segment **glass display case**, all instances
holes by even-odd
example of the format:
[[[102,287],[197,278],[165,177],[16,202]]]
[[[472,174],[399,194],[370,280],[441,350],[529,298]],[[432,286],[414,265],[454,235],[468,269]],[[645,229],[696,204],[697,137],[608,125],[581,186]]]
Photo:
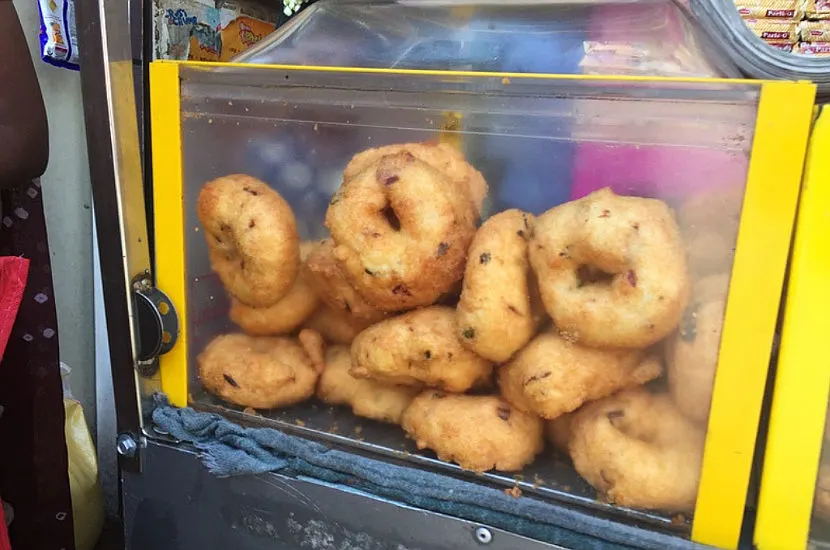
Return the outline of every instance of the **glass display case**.
[[[811,139],[799,209],[787,288],[780,347],[760,489],[755,540],[758,549],[830,548],[830,469],[828,465],[830,458],[830,425],[827,421],[830,371],[823,345],[828,328],[826,312],[830,304],[830,291],[827,284],[830,268],[827,242],[830,235],[827,208],[830,197],[830,172],[826,154],[830,147],[830,110],[825,106],[818,115]]]
[[[158,382],[173,404],[216,412],[241,422],[272,427],[363,453],[500,486],[506,490],[719,547],[738,545],[815,93],[812,84],[716,78],[731,74],[694,28],[681,7],[669,2],[530,2],[506,6],[403,1],[318,3],[235,63],[153,62],[150,73],[156,283],[171,299],[179,332],[166,335]]]

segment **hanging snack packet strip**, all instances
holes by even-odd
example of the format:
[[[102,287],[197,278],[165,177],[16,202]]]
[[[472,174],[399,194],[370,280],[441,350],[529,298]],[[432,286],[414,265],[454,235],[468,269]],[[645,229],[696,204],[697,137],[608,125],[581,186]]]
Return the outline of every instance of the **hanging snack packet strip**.
[[[40,32],[41,56],[44,61],[52,65],[79,71],[79,57],[75,16],[75,5],[74,0],[38,0],[41,26]]]

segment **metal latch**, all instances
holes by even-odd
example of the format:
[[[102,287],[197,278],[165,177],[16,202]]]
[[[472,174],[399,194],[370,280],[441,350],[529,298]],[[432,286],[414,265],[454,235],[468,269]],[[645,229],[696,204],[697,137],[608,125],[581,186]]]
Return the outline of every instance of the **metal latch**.
[[[149,277],[143,276],[133,283],[137,329],[137,357],[136,368],[139,374],[147,377],[155,375],[159,368],[158,357],[167,353],[173,348],[177,340],[179,332],[179,319],[173,303],[165,293],[153,286]]]

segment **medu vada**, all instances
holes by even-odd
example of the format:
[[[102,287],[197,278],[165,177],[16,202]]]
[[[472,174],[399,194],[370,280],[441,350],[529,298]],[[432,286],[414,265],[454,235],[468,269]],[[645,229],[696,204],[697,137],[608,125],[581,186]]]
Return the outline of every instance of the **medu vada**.
[[[732,186],[718,192],[705,192],[691,197],[678,207],[677,218],[686,243],[689,269],[694,273],[705,274],[727,271],[731,270],[738,232],[744,191],[742,186]]]
[[[595,488],[616,504],[633,508],[688,512],[694,509],[700,477],[705,434],[677,410],[667,394],[653,395],[643,388],[636,388],[587,404],[573,415],[568,446],[575,470]]]
[[[726,303],[725,299],[715,299],[703,302],[694,299],[686,311],[677,331],[667,342],[665,347],[669,390],[679,410],[695,422],[704,423],[708,420],[718,360]]]
[[[447,143],[407,143],[385,146],[366,150],[354,156],[344,170],[344,180],[351,179],[385,156],[406,151],[421,161],[430,165],[438,171],[447,175],[452,182],[469,196],[477,214],[481,212],[483,202],[488,192],[488,186],[482,174],[469,164],[461,151]]]
[[[664,202],[653,199],[619,196],[606,188],[578,200],[555,207],[537,218],[529,249],[530,262],[536,273],[543,301],[556,326],[568,338],[588,346],[618,348],[645,348],[668,336],[677,326],[688,300],[690,283],[686,268],[686,257],[678,228],[671,210]]]
[[[321,401],[331,405],[348,405],[355,415],[383,422],[399,424],[404,411],[420,391],[416,388],[386,384],[372,380],[355,378],[349,372],[351,365],[351,357],[349,348],[345,346],[330,346],[325,352],[325,367],[318,383],[317,396]]]
[[[468,247],[475,232],[475,216],[469,198],[463,190],[453,185],[446,175],[406,151],[385,156],[354,177],[345,181],[332,200],[326,215],[326,224],[335,243],[334,256],[342,265],[349,282],[370,305],[385,311],[400,311],[433,304],[443,294],[449,291],[462,278]]]
[[[231,295],[230,299],[231,305],[229,316],[231,320],[247,334],[255,336],[265,336],[290,334],[305,322],[318,307],[318,297],[310,282],[310,276],[307,268],[302,266],[293,284],[286,295],[272,306],[262,307],[253,307],[243,304]],[[311,251],[314,243],[302,243],[301,248],[301,259],[305,258]]]
[[[441,460],[456,463],[464,469],[480,472],[494,470],[507,472],[518,471],[531,462],[544,448],[543,427],[542,421],[536,417],[517,410],[497,396],[456,395],[430,390],[418,395],[404,413],[401,426],[419,449],[431,448]]]
[[[256,409],[270,409],[288,406],[304,401],[314,394],[318,374],[310,359],[301,346],[294,339],[282,337],[254,337],[243,334],[227,334],[218,336],[208,344],[197,358],[200,378],[207,391],[231,403]]]
[[[479,355],[497,363],[506,362],[532,338],[544,316],[538,312],[540,303],[532,299],[531,295],[538,293],[534,278],[530,272],[527,254],[527,241],[533,233],[534,219],[532,215],[513,209],[497,214],[486,220],[476,233],[469,249],[461,296],[457,307],[459,332],[458,337],[467,347]]]
[[[493,364],[464,347],[456,337],[457,329],[456,313],[454,309],[443,306],[432,306],[407,313],[371,326],[358,335],[351,344],[352,367],[350,373],[357,378],[368,378],[387,383],[420,387],[427,386],[451,392],[460,392],[490,384]]]
[[[327,304],[322,304],[303,324],[304,328],[313,329],[322,335],[324,340],[329,344],[350,345],[359,332],[372,325],[375,321],[358,318],[342,310],[331,309]]]
[[[511,361],[498,370],[498,381],[503,397],[516,407],[526,412],[532,412],[546,419],[553,419],[575,410],[585,403],[608,396],[620,390],[644,384],[660,376],[662,372],[662,366],[656,356],[637,350],[590,348],[577,343],[570,342],[555,332],[543,332],[535,338]]]
[[[275,304],[288,293],[298,273],[300,265],[299,241],[294,213],[280,194],[258,179],[241,173],[218,178],[205,184],[200,191],[197,203],[197,215],[204,229],[212,269],[216,272],[228,292],[241,303],[254,307],[267,307]]]
[[[348,281],[341,266],[334,256],[335,245],[331,239],[326,239],[317,245],[310,253],[306,261],[306,265],[309,275],[309,282],[321,300],[331,308],[335,310],[341,310],[350,316],[375,322],[384,318],[386,314],[367,303]]]

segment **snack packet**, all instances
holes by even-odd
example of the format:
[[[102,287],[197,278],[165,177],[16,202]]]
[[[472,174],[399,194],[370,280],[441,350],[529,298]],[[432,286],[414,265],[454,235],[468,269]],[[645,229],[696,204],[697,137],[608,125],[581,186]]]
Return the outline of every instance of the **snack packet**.
[[[798,45],[797,52],[802,55],[824,57],[830,57],[830,42],[803,42]]]
[[[799,36],[802,42],[830,42],[830,20],[822,20],[820,21],[804,21],[799,24]]]
[[[805,9],[803,0],[735,0],[735,4],[740,15],[744,18],[754,19],[763,18],[780,19],[799,20],[804,17]]]
[[[806,16],[810,19],[830,19],[830,0],[807,0],[806,7]]]
[[[768,42],[795,44],[798,40],[798,25],[796,21],[768,19],[744,19],[746,24],[754,34]]]
[[[79,56],[76,25],[74,0],[38,0],[40,19],[40,32],[41,56],[44,61],[52,65],[79,71]]]

